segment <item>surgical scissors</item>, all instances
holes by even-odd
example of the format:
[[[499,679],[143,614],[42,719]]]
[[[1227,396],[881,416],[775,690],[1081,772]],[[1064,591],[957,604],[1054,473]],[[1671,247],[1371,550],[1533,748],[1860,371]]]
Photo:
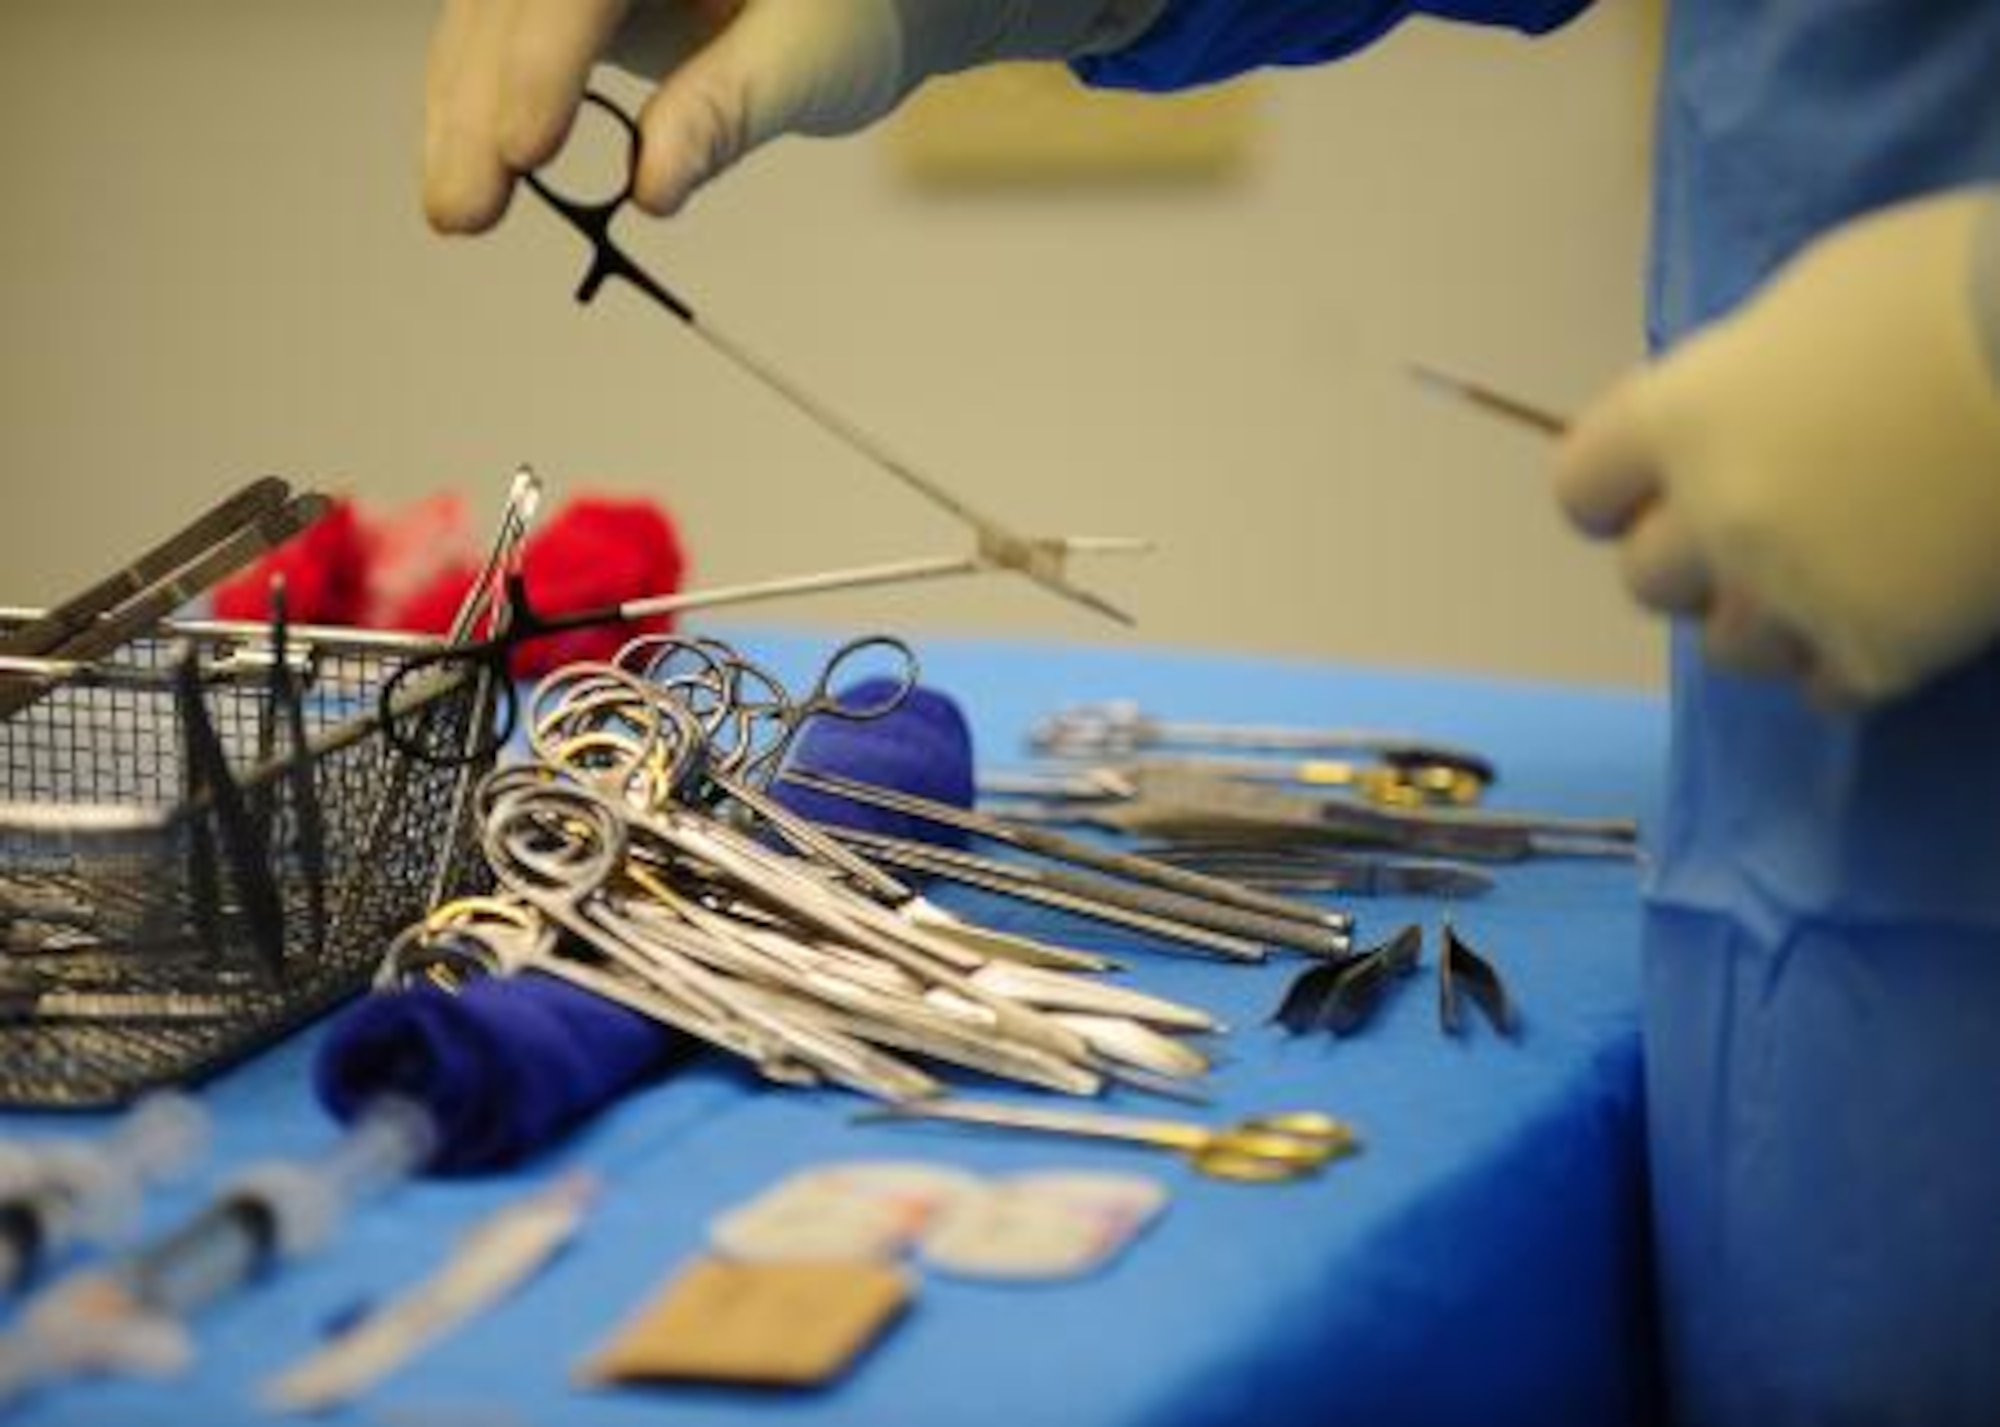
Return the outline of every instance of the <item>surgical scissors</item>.
[[[525,937],[461,960],[474,973],[514,960],[597,991],[751,1061],[768,1077],[794,1083],[822,1076],[874,1095],[901,1100],[938,1093],[934,1080],[876,1048],[892,1044],[1071,1093],[1094,1093],[1103,1083],[1080,1034],[928,957],[928,947],[912,929],[866,924],[867,902],[844,909],[832,890],[785,869],[777,856],[687,812],[644,813],[581,785],[503,769],[482,785],[484,850],[501,886],[604,958],[612,975],[560,955],[546,957]],[[809,946],[793,949],[792,938],[814,941],[816,932],[876,960],[888,976],[874,991],[837,975]],[[732,912],[733,897],[755,898],[771,915],[760,927]],[[712,881],[707,888],[671,886],[696,863]],[[423,961],[405,956],[399,974],[427,974]]]
[[[1254,1116],[1219,1127],[1181,1121],[1026,1107],[1003,1102],[943,1099],[878,1107],[854,1116],[855,1123],[935,1120],[1022,1131],[1131,1142],[1180,1153],[1199,1172],[1209,1177],[1246,1182],[1283,1182],[1312,1176],[1326,1163],[1357,1150],[1359,1139],[1349,1124],[1317,1111],[1290,1111]]]
[[[862,723],[891,714],[906,700],[920,679],[920,666],[913,648],[896,636],[877,634],[860,636],[834,648],[802,697],[789,695],[781,681],[753,661],[719,641],[689,641],[715,664],[719,679],[711,694],[717,699],[716,727],[708,730],[712,745],[716,733],[727,726],[733,739],[720,747],[717,765],[735,781],[768,787],[805,724],[817,716]],[[865,670],[874,670],[884,681],[879,693],[857,694]],[[739,695],[746,682],[764,690],[763,698],[745,700]],[[658,668],[657,657],[648,666]]]
[[[482,787],[484,851],[497,881],[505,890],[645,986],[636,998],[630,987],[614,998],[679,1030],[751,1061],[768,1078],[803,1084],[810,1072],[797,1056],[800,1041],[730,997],[718,979],[687,957],[684,950],[652,936],[642,948],[605,916],[600,894],[624,866],[630,841],[627,827],[609,804],[582,787],[554,782],[536,783],[503,769]],[[611,996],[616,981],[566,958],[545,954],[539,942],[516,942],[523,964]],[[662,962],[674,968],[671,980],[658,974]]]
[[[647,272],[618,245],[611,230],[618,213],[632,201],[642,138],[636,122],[612,101],[595,92],[585,92],[582,102],[607,114],[624,133],[627,148],[623,179],[610,197],[591,201],[560,193],[537,173],[524,176],[529,187],[590,244],[590,260],[575,294],[578,302],[588,304],[613,278],[628,283],[682,323],[706,345],[844,445],[969,528],[977,538],[977,559],[983,564],[1013,570],[1063,598],[1129,626],[1131,616],[1097,594],[1073,584],[1064,570],[1068,555],[1083,553],[1131,553],[1151,549],[1151,541],[1129,537],[1035,537],[1022,535],[993,520],[808,393],[796,383],[696,313],[690,304]]]
[[[578,752],[604,754],[639,767],[661,744],[663,719],[680,728],[669,755],[684,767],[667,792],[679,793],[683,779],[708,778],[733,797],[742,786],[767,787],[804,725],[817,716],[864,723],[895,711],[917,685],[921,669],[913,648],[897,637],[875,633],[851,639],[829,653],[803,696],[793,696],[774,674],[722,641],[673,635],[645,635],[625,645],[612,665],[577,663],[553,672],[530,695],[529,742],[543,762],[567,766]],[[873,671],[882,681],[879,689],[863,692],[862,670]]]
[[[647,635],[627,643],[614,665],[572,665],[549,676],[529,695],[529,743],[544,764],[618,793],[655,814],[676,803],[706,808],[730,802],[764,824],[793,850],[885,906],[929,937],[941,936],[965,949],[963,969],[987,955],[1093,971],[1109,968],[1104,958],[973,927],[936,906],[783,806],[765,791],[788,738],[812,716],[874,717],[895,707],[919,678],[914,654],[902,641],[876,635],[837,648],[803,699],[795,699],[775,676],[720,640],[674,635]],[[844,671],[886,651],[897,667],[874,695],[838,690]]]

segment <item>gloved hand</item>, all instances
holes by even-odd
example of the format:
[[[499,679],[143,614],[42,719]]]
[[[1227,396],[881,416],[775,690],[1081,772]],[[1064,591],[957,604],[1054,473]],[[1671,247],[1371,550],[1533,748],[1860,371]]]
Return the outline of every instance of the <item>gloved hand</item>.
[[[634,198],[659,216],[676,212],[698,186],[779,133],[831,135],[857,131],[888,113],[928,77],[1005,59],[1053,59],[1120,49],[1152,23],[1166,0],[448,0],[432,39],[428,65],[425,204],[432,226],[447,232],[483,232],[502,216],[517,175],[542,165],[561,149],[592,65],[604,57],[661,81],[640,116],[642,150]]]
[[[1701,620],[1706,651],[1720,665],[1799,679],[1821,704],[1849,707],[1891,699],[1978,652],[2000,632],[2000,395],[1993,366],[2000,341],[2000,199],[1987,189],[1917,202],[1848,223],[1803,252],[1740,310],[1618,386],[1574,423],[1557,460],[1558,499],[1586,533],[1620,542],[1625,582],[1644,605]]]

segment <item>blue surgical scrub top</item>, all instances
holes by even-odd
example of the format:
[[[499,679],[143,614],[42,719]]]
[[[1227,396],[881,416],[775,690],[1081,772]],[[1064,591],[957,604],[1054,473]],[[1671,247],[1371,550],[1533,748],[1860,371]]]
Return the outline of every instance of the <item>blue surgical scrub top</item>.
[[[1669,799],[1648,885],[1645,1032],[1648,1116],[1669,1412],[1688,1423],[2000,1423],[2000,649],[1893,707],[1859,719],[1818,715],[1787,687],[1709,669],[1684,630],[1675,636]],[[2000,181],[2000,0],[1676,0],[1671,10],[1660,101],[1650,313],[1656,348],[1727,312],[1816,234],[1867,210],[1941,189]],[[1091,83],[1158,89],[1200,83],[1266,64],[1309,64],[1340,58],[1415,14],[1544,31],[1583,7],[1544,0],[1401,4],[1332,0],[1171,0],[1162,20],[1130,50],[1078,64]]]

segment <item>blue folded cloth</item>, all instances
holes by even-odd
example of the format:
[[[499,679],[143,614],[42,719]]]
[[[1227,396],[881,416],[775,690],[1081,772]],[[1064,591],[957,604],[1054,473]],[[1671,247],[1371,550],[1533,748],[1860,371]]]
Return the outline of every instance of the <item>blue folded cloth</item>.
[[[695,1048],[691,1038],[550,976],[526,974],[472,981],[455,995],[429,985],[367,996],[335,1023],[314,1065],[316,1088],[323,1105],[345,1124],[381,1094],[400,1094],[425,1106],[434,1121],[438,1144],[428,1169],[441,1173],[476,1172],[515,1164],[556,1140],[565,1130]]]

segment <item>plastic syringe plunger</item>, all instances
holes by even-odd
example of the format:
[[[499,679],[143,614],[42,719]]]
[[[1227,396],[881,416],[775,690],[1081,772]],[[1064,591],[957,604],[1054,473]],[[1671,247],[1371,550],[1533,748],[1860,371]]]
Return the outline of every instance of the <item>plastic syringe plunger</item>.
[[[368,1107],[334,1148],[316,1160],[267,1162],[239,1177],[185,1223],[108,1265],[67,1278],[33,1300],[0,1345],[0,1407],[47,1382],[86,1373],[165,1374],[183,1368],[193,1353],[187,1322],[198,1309],[259,1278],[281,1260],[306,1255],[326,1242],[355,1202],[392,1186],[427,1161],[435,1138],[428,1114],[412,1102],[386,1099]]]
[[[145,1191],[150,1184],[175,1177],[202,1158],[209,1136],[208,1116],[196,1099],[176,1092],[159,1092],[142,1099],[102,1140],[57,1140],[35,1145],[8,1145],[0,1159],[0,1293],[10,1292],[75,1243],[109,1244],[126,1236],[137,1222]]]
[[[420,1167],[431,1154],[435,1136],[428,1113],[411,1101],[388,1097],[372,1104],[327,1155],[312,1161],[270,1161],[250,1168],[180,1229],[133,1258],[126,1273],[139,1302],[174,1317],[185,1317],[221,1295],[260,1275],[277,1259],[299,1258],[314,1252],[331,1237],[352,1205],[397,1183]]]

